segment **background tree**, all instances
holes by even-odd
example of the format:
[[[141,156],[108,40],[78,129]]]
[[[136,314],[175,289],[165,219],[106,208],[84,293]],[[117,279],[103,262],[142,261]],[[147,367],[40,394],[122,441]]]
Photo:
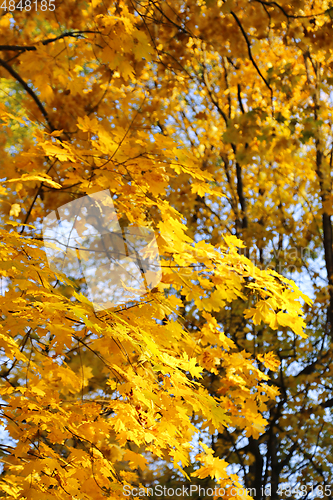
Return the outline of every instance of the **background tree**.
[[[330,46],[332,31],[331,5],[327,2],[296,2],[291,6],[285,3],[256,1],[192,3],[188,2],[162,6],[148,3],[141,10],[142,22],[152,34],[161,59],[156,71],[155,95],[159,94],[164,117],[156,113],[155,121],[163,134],[175,138],[191,149],[226,197],[216,200],[207,193],[193,191],[185,178],[181,188],[174,184],[170,200],[185,217],[193,235],[197,240],[204,239],[214,245],[219,244],[226,232],[239,236],[247,244],[244,253],[262,269],[272,268],[287,276],[306,282],[315,299],[312,307],[307,309],[307,332],[310,336],[305,341],[289,334],[287,329],[260,325],[258,321],[249,322],[243,312],[255,299],[237,300],[228,308],[211,313],[238,348],[255,354],[273,349],[281,361],[279,373],[267,372],[273,384],[280,388],[280,395],[265,414],[269,424],[260,438],[246,437],[242,431],[225,429],[212,437],[212,446],[218,455],[238,465],[238,471],[247,487],[256,489],[256,498],[262,498],[264,489],[270,485],[273,499],[283,497],[282,490],[287,487],[296,487],[312,498],[314,488],[319,484],[329,498],[332,480],[330,436],[332,432],[332,345],[332,180],[331,86],[332,80]],[[192,331],[202,326],[193,306],[183,297],[186,327]],[[206,385],[212,394],[224,393],[218,376],[224,372],[222,365],[217,374],[207,374]],[[172,26],[164,22],[165,17],[172,21]]]
[[[4,463],[1,487],[6,498],[88,498],[121,497],[123,485],[179,484],[183,481],[210,485],[254,487],[260,499],[263,486],[271,485],[273,498],[279,498],[278,486],[284,483],[311,485],[330,483],[331,342],[330,289],[315,282],[319,275],[309,269],[317,248],[324,248],[327,276],[331,276],[330,195],[330,93],[331,64],[329,42],[331,30],[330,5],[302,2],[292,7],[274,2],[219,2],[178,1],[174,2],[59,2],[7,5],[0,20],[1,118],[3,122],[1,167],[2,191],[1,267],[3,294],[1,313],[2,385],[2,419],[15,443],[1,445]],[[103,314],[96,314],[90,302],[74,290],[71,279],[48,269],[40,228],[45,215],[66,202],[109,188],[119,217],[125,222],[156,230],[163,269],[163,282],[132,307],[118,307]],[[299,274],[306,268],[314,280],[315,299],[313,305],[283,273],[291,264]],[[309,339],[304,339],[301,303],[306,302]],[[234,465],[239,477],[226,470],[227,460]]]

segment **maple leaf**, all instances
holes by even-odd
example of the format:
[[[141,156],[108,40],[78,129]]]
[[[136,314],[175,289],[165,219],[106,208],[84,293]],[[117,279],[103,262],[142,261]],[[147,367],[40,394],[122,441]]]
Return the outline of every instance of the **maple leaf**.
[[[61,188],[60,184],[52,180],[52,178],[45,174],[24,174],[23,176],[17,179],[10,179],[4,182],[7,182],[5,183],[19,182],[34,181],[43,182],[57,189]]]

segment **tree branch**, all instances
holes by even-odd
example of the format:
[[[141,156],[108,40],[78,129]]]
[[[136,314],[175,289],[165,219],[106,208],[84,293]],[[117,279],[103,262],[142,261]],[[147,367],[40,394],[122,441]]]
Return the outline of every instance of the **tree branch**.
[[[203,73],[203,80],[206,87],[209,95],[212,102],[215,106],[219,114],[221,115],[225,122],[226,126],[228,126],[228,119],[226,115],[220,106],[217,98],[213,92],[212,88],[211,88],[209,80],[208,81],[207,70],[205,65],[202,61]]]
[[[243,35],[247,45],[249,57],[252,63],[256,69],[259,75],[264,82],[267,87],[270,91],[271,95],[271,99],[273,102],[273,91],[268,82],[261,72],[258,66],[253,57],[251,49],[251,45],[249,41],[248,37],[239,19],[236,14],[232,11],[230,11],[230,12],[234,18],[240,29]]]
[[[98,34],[97,33],[99,32],[92,30],[84,30],[86,31],[66,32],[59,36],[54,38],[48,39],[38,42],[45,46],[56,41],[63,39],[67,37],[77,38],[81,36],[86,33]],[[0,50],[3,51],[23,51],[21,52],[30,51],[36,51],[37,49],[36,45],[30,46],[5,45],[0,45]]]
[[[19,82],[29,95],[30,95],[37,105],[49,126],[52,132],[55,130],[55,129],[49,119],[48,114],[45,109],[43,105],[35,93],[27,84],[22,78],[7,62],[2,59],[0,59],[0,65],[6,69],[15,80]]]
[[[275,6],[281,10],[281,11],[287,18],[298,19],[305,18],[303,19],[310,18],[310,19],[326,14],[330,9],[326,10],[316,14],[304,15],[298,15],[288,14],[284,8],[276,2],[275,1],[269,2],[262,0],[250,0],[252,1],[250,2],[255,1],[263,5],[264,6],[268,6],[272,7]]]

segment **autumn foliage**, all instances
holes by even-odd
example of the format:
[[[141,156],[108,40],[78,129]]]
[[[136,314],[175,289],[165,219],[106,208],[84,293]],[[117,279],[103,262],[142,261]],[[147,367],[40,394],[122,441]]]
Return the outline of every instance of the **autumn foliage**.
[[[55,10],[19,10],[0,12],[1,223],[0,268],[2,288],[0,326],[1,371],[1,420],[8,433],[2,444],[1,496],[10,499],[81,499],[123,498],[123,486],[149,486],[157,480],[169,484],[180,482],[256,488],[259,500],[261,488],[270,484],[276,499],[279,484],[292,480],[283,474],[287,466],[295,484],[307,476],[311,484],[328,480],[329,428],[324,428],[330,397],[332,314],[333,307],[332,198],[331,94],[333,59],[329,48],[332,32],[331,9],[327,0],[276,3],[258,0],[110,1],[55,1]],[[85,284],[50,268],[43,247],[42,218],[65,203],[108,188],[123,226],[136,225],[155,231],[161,262],[163,280],[140,300],[97,313],[85,294]],[[302,293],[285,270],[292,265],[294,274],[305,271],[317,248],[322,248],[327,283],[314,284],[314,302]],[[301,432],[298,419],[302,413],[315,416],[307,437]],[[322,460],[312,455],[320,428],[322,433]],[[306,262],[299,257],[304,247],[310,252]],[[316,409],[308,393],[317,390]],[[298,255],[284,252],[292,246]],[[239,467],[238,474],[227,463]]]

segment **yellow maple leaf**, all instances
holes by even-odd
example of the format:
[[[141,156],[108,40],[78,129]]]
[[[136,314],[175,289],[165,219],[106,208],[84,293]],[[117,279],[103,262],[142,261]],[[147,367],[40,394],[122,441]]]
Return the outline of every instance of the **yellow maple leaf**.
[[[275,355],[271,352],[263,355],[258,353],[257,357],[267,368],[273,371],[277,371],[278,367],[280,366],[280,362]]]
[[[52,180],[53,179],[49,176],[45,174],[24,174],[22,177],[14,179],[10,179],[3,182],[9,183],[18,182],[37,181],[42,182],[51,186],[55,188],[60,189],[62,186],[56,182]]]
[[[9,215],[12,216],[16,217],[20,214],[21,210],[21,206],[18,204],[16,203],[12,205],[10,209]]]
[[[146,469],[147,463],[147,459],[143,456],[130,450],[126,450],[122,458],[122,460],[127,461],[129,461],[131,466],[138,467],[142,470]]]

